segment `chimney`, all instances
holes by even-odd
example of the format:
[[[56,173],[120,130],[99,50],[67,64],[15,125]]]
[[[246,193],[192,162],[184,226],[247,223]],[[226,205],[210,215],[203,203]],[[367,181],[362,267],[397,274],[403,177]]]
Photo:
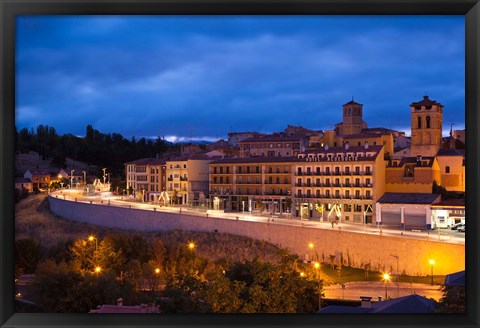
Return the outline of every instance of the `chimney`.
[[[361,307],[364,308],[371,308],[371,301],[372,297],[364,296],[362,296],[360,297],[361,301]]]
[[[123,301],[125,301],[121,298],[120,298],[118,299],[117,300],[117,306],[123,306]]]
[[[345,150],[348,150],[349,148],[349,144],[348,140],[345,144]]]
[[[382,300],[382,296],[378,296],[378,301],[381,302]]]
[[[368,141],[365,141],[365,147],[364,145],[365,149],[368,149],[369,145],[368,146]]]

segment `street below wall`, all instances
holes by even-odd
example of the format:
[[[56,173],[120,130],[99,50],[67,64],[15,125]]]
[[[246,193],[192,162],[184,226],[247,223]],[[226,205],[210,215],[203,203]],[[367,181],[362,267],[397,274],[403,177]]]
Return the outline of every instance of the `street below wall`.
[[[387,285],[382,282],[366,282],[360,281],[358,282],[348,282],[342,285],[338,284],[327,286],[324,289],[324,298],[331,299],[360,300],[360,296],[368,296],[372,297],[372,300],[378,300],[378,296],[385,300],[385,295],[390,298],[396,298],[416,294],[428,298],[433,298],[438,302],[443,295],[440,285],[434,285],[415,283],[403,283],[389,282]]]
[[[147,231],[189,230],[194,231],[215,231],[241,235],[256,239],[263,240],[288,248],[303,258],[314,258],[325,260],[333,254],[350,266],[360,268],[367,264],[379,270],[399,266],[399,271],[411,275],[429,275],[428,258],[435,258],[437,263],[435,269],[437,274],[447,274],[464,269],[465,251],[465,233],[448,230],[430,230],[412,231],[349,223],[342,223],[332,226],[329,222],[308,221],[293,217],[284,217],[253,215],[247,212],[226,213],[219,211],[181,207],[169,207],[132,201],[127,198],[106,193],[89,196],[84,196],[80,190],[62,190],[50,194],[49,200],[52,212],[68,219],[121,229]],[[317,245],[313,252],[305,246],[311,242]]]

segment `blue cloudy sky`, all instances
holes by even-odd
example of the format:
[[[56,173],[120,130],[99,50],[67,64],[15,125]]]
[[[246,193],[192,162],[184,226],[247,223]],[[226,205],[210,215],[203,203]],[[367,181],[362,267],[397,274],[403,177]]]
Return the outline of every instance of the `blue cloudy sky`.
[[[16,20],[16,125],[18,129],[35,127],[40,124],[54,126],[58,132],[84,135],[86,125],[90,124],[102,132],[117,132],[126,137],[162,137],[225,138],[230,131],[251,131],[266,132],[281,131],[289,124],[315,129],[330,129],[341,120],[341,105],[353,98],[364,105],[364,119],[371,128],[381,126],[410,132],[410,103],[421,99],[427,93],[431,98],[444,104],[444,131],[448,131],[452,122],[455,129],[463,129],[465,117],[464,16],[173,16],[23,16]]]

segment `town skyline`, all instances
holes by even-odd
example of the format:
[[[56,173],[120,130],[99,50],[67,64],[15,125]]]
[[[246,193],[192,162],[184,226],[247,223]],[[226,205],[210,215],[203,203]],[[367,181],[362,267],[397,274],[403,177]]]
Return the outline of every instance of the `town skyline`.
[[[381,127],[410,133],[410,103],[418,101],[426,94],[444,105],[443,136],[447,136],[452,122],[454,131],[464,129],[464,17],[376,17],[374,21],[366,17],[250,17],[246,16],[222,17],[201,16],[194,19],[177,16],[162,19],[158,17],[49,17],[20,17],[17,26],[17,96],[16,121],[17,129],[34,128],[40,124],[54,126],[60,134],[83,135],[85,126],[90,125],[105,133],[119,133],[126,137],[164,138],[170,141],[208,140],[212,141],[225,138],[229,132],[254,131],[262,133],[281,132],[288,124],[316,130],[328,130],[341,120],[342,105],[352,99],[364,105],[364,119],[370,128]],[[63,114],[67,109],[72,119],[66,120]]]

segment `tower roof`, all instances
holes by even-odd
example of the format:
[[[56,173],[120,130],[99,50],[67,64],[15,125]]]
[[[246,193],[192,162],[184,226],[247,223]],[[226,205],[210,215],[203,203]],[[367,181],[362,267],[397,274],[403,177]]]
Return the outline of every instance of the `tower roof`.
[[[440,105],[440,106],[443,105],[437,102],[437,101],[429,99],[429,98],[427,95],[423,97],[423,99],[417,102],[413,102],[410,106],[418,107],[419,106],[423,106]]]
[[[358,103],[353,100],[350,101],[342,105],[344,106],[351,105],[358,105],[363,106],[363,104]]]

